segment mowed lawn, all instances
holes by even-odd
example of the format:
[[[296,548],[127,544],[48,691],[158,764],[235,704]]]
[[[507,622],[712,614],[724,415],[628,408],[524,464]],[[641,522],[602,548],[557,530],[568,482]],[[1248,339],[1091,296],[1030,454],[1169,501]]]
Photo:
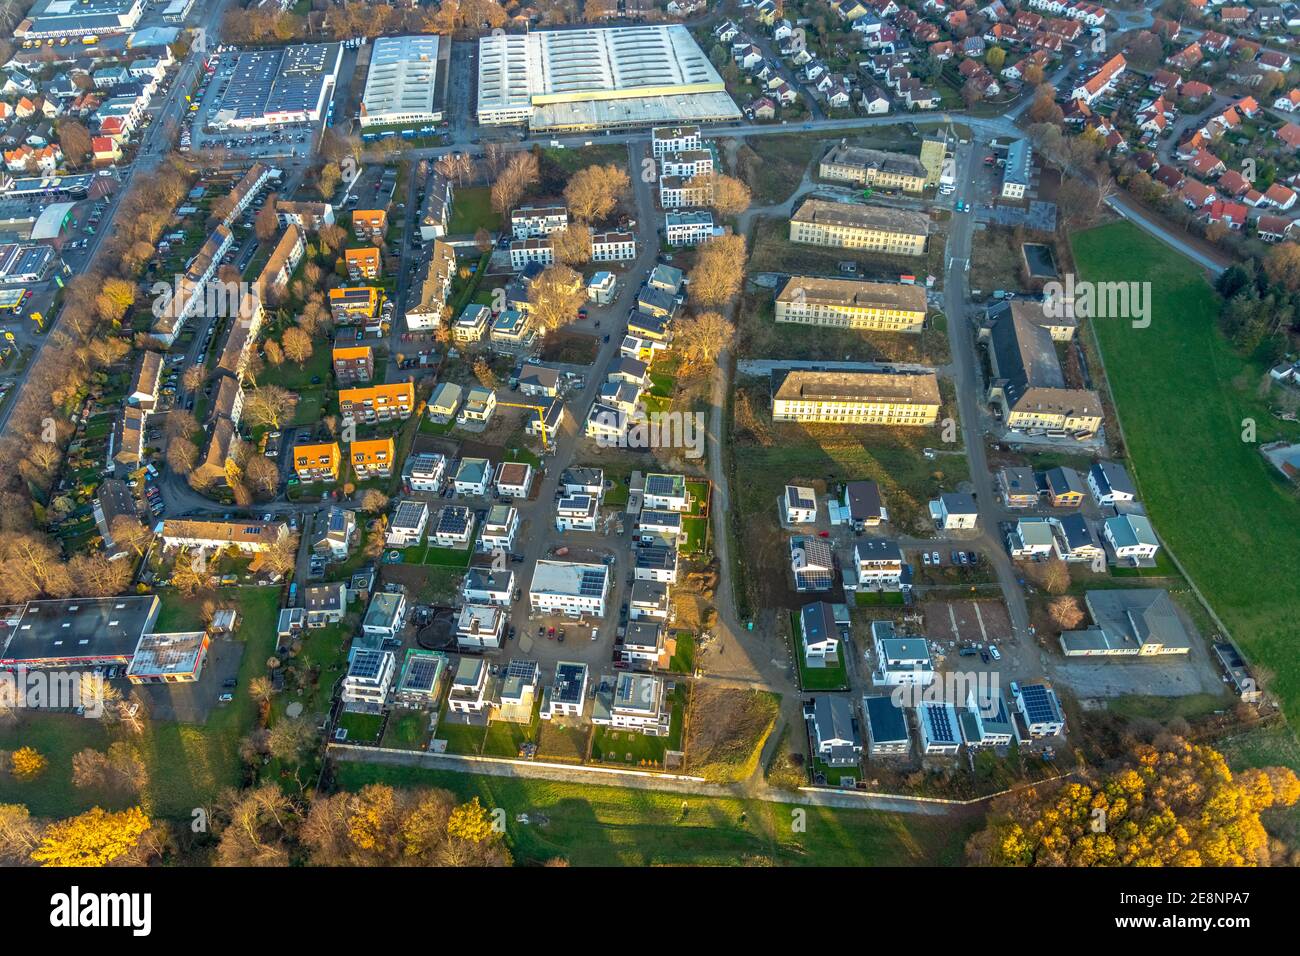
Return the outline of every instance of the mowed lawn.
[[[1278,436],[1295,439],[1300,430],[1271,418],[1259,388],[1267,370],[1238,356],[1216,328],[1220,301],[1200,270],[1176,252],[1125,222],[1079,233],[1072,243],[1081,278],[1094,281],[1149,280],[1152,284],[1152,320],[1149,328],[1137,329],[1125,320],[1099,320],[1093,323],[1135,469],[1135,479],[1157,530],[1254,664],[1262,666],[1292,722],[1300,716],[1300,640],[1294,624],[1300,617],[1300,553],[1295,546],[1296,529],[1300,527],[1300,503],[1252,443],[1242,441],[1243,419],[1255,419],[1260,444]]]
[[[448,789],[461,801],[477,796],[484,806],[505,809],[510,846],[517,863],[538,863],[561,856],[574,865],[734,865],[743,862],[795,865],[883,866],[960,864],[965,842],[977,822],[976,818],[893,814],[697,796],[624,788],[469,775],[454,772],[339,761],[336,779],[341,788],[352,790],[373,782],[402,786],[428,786]],[[795,833],[794,810],[807,810],[806,833]],[[520,812],[530,816],[527,824],[515,821]]]

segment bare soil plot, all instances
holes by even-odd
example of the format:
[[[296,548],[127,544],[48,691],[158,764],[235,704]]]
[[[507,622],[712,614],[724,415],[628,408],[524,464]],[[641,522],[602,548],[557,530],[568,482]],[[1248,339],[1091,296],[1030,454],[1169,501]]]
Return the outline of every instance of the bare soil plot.
[[[1004,604],[1000,600],[964,601],[927,600],[923,606],[926,636],[932,640],[983,643],[992,640],[1007,640],[1011,635],[1009,616]]]

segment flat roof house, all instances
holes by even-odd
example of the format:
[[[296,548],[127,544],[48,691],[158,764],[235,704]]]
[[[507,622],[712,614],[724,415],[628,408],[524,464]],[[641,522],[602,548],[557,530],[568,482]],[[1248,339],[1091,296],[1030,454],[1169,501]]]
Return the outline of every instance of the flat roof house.
[[[394,506],[385,541],[385,545],[390,548],[404,548],[418,545],[423,539],[429,516],[429,508],[425,502],[416,500],[399,500]]]
[[[341,696],[345,710],[356,712],[377,713],[384,709],[396,668],[396,658],[392,651],[366,648],[355,648],[351,651],[348,672],[343,682]]]
[[[553,683],[544,690],[539,716],[548,720],[558,717],[581,718],[585,704],[588,679],[588,668],[585,663],[558,662]]]
[[[429,532],[429,537],[438,547],[462,549],[469,544],[474,525],[474,516],[470,509],[462,505],[446,505],[438,510]]]
[[[610,585],[608,567],[602,564],[543,560],[537,560],[529,592],[530,603],[535,613],[548,614],[560,614],[575,618],[583,616],[604,617]]]
[[[393,691],[393,701],[395,705],[413,709],[432,709],[437,707],[447,672],[448,659],[445,653],[409,647],[406,651],[397,684]]]
[[[534,702],[540,681],[540,668],[535,661],[516,659],[509,662],[498,685],[496,695],[492,703],[492,719],[497,720],[525,724],[531,723]]]
[[[196,682],[200,678],[210,643],[208,631],[144,634],[140,638],[126,673],[127,680],[133,684],[164,684]]]
[[[897,636],[892,622],[887,620],[874,620],[871,625],[873,648],[875,662],[871,677],[873,685],[880,686],[927,685],[934,681],[935,671],[927,640],[921,636]]]
[[[593,724],[631,731],[650,736],[667,736],[670,729],[671,708],[666,702],[666,684],[659,676],[623,670],[611,679],[603,676],[594,699],[591,718]]]
[[[862,709],[866,720],[869,756],[876,757],[907,755],[910,751],[910,736],[904,709],[895,703],[890,695],[865,695],[862,701]]]
[[[1058,698],[1053,688],[1045,682],[1023,683],[1017,685],[1014,691],[1014,699],[1017,736],[1022,740],[1062,735],[1065,728],[1065,717]]]
[[[955,708],[950,702],[924,701],[917,708],[918,721],[921,731],[922,752],[926,754],[956,754],[963,741]]]
[[[690,504],[690,499],[687,491],[685,476],[678,474],[648,473],[645,477],[643,500],[643,508],[681,512],[688,511]]]
[[[534,475],[532,466],[526,463],[518,462],[502,462],[497,471],[495,482],[497,494],[502,497],[527,498],[531,490]]]
[[[817,499],[813,489],[803,486],[786,485],[780,500],[780,512],[782,523],[786,525],[808,524],[815,523],[817,516]]]
[[[370,637],[394,638],[400,633],[404,625],[406,608],[405,595],[399,592],[379,592],[372,596],[362,623],[362,632]]]
[[[469,714],[480,713],[484,710],[489,668],[488,662],[480,657],[463,656],[458,659],[454,670],[448,698],[448,710],[452,713],[462,713]]]
[[[461,608],[457,619],[456,638],[459,647],[479,649],[498,648],[502,646],[506,624],[506,615],[502,607],[494,605],[467,604]]]

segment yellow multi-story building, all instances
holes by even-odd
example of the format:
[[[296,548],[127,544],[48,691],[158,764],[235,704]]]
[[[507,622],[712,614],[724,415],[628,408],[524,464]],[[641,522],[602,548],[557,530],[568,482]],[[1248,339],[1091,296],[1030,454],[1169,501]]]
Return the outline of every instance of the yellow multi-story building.
[[[409,417],[415,404],[414,387],[410,381],[390,384],[382,384],[361,388],[343,389],[339,391],[339,403],[340,415],[344,422],[359,423],[371,423]]]
[[[792,276],[775,298],[775,320],[779,322],[866,330],[919,333],[922,329],[927,309],[925,289],[921,286],[905,284]]]
[[[831,148],[821,160],[819,174],[822,179],[883,188],[898,189],[914,193],[923,193],[927,180],[927,170],[919,158],[908,154],[884,151],[840,144]]]
[[[340,449],[337,443],[294,445],[293,453],[295,472],[300,481],[306,482],[327,481],[336,481],[339,473]]]
[[[788,372],[773,394],[772,420],[787,422],[908,426],[927,426],[936,421],[941,403],[936,373],[888,372],[828,372],[793,370]]]
[[[1044,317],[1040,303],[1037,310],[1007,309],[981,331],[980,338],[988,343],[991,373],[987,401],[1000,407],[1008,430],[1028,432],[1060,432],[1064,436],[1084,438],[1094,435],[1103,423],[1103,412],[1100,397],[1095,391],[1070,386],[1060,365],[1053,331],[1061,320]]]
[[[395,444],[393,438],[353,441],[350,445],[350,459],[353,470],[359,480],[363,480],[373,477],[389,477],[392,473],[395,456]]]
[[[378,313],[380,289],[366,286],[336,287],[328,292],[331,311],[336,323],[349,324],[374,317]]]
[[[922,213],[909,210],[867,205],[842,203],[810,198],[803,202],[790,220],[790,241],[820,246],[877,251],[895,255],[919,256],[925,252],[929,219]]]

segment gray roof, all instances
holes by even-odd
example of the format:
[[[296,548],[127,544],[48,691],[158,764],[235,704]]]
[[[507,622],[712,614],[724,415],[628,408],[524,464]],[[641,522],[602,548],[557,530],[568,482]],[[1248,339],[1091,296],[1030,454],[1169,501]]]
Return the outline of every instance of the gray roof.
[[[1162,589],[1144,588],[1140,589],[1113,589],[1093,590],[1086,593],[1085,602],[1096,624],[1110,635],[1121,635],[1140,646],[1152,640],[1170,648],[1190,647],[1191,638],[1178,615],[1167,591]]]
[[[815,698],[813,708],[815,725],[819,741],[828,741],[832,740],[851,741],[853,745],[860,746],[861,739],[850,701],[848,697],[824,694]]]
[[[1090,471],[1091,476],[1103,495],[1114,493],[1136,497],[1136,489],[1126,469],[1120,463],[1109,461],[1096,462]]]
[[[869,741],[873,744],[879,744],[905,742],[909,740],[908,726],[903,709],[895,704],[889,695],[876,695],[863,697],[863,709],[866,717]]]

